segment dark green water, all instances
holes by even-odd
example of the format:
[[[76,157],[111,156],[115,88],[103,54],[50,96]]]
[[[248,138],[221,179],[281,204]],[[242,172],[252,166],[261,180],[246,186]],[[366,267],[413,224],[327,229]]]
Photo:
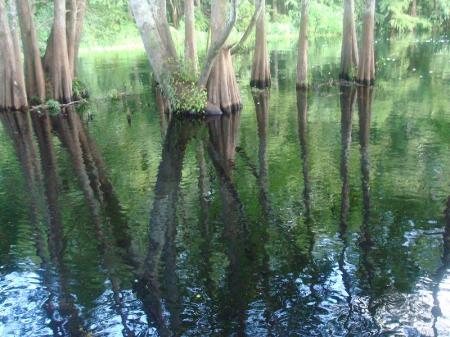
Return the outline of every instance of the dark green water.
[[[374,89],[339,88],[327,82],[337,74],[339,43],[317,42],[311,49],[311,70],[314,87],[308,94],[295,93],[295,54],[275,51],[271,56],[274,85],[269,92],[252,92],[248,87],[249,64],[248,57],[236,63],[245,108],[239,114],[197,122],[180,122],[160,112],[143,53],[96,54],[81,59],[80,76],[92,90],[90,105],[56,116],[14,113],[1,114],[0,143],[0,336],[426,336],[450,336],[450,213],[450,163],[450,51],[448,38],[431,40],[378,41],[377,46],[378,82]],[[129,93],[117,100],[106,98],[112,89]]]

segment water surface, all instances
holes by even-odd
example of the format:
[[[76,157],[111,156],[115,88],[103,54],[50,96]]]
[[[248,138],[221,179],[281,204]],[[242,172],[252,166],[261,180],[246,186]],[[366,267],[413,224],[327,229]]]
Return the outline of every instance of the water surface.
[[[331,82],[338,72],[339,45],[329,41],[313,43],[310,58],[313,87],[308,93],[295,92],[295,54],[276,50],[270,54],[274,85],[270,91],[250,91],[248,57],[235,61],[245,108],[238,114],[199,121],[180,121],[165,114],[153,88],[146,59],[142,52],[99,54],[82,57],[79,76],[90,87],[92,99],[87,106],[64,111],[61,115],[9,113],[1,114],[0,146],[0,336],[450,336],[450,51],[448,37],[428,39],[377,42],[378,82],[374,88],[340,87]]]

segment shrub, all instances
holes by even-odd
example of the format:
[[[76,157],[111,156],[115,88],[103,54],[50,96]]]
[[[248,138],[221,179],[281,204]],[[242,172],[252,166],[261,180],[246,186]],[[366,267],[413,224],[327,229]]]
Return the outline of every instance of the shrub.
[[[61,112],[61,106],[59,102],[51,99],[47,101],[45,105],[46,105],[46,107],[51,114],[57,114]]]
[[[203,112],[207,102],[207,94],[206,90],[198,87],[196,81],[197,76],[192,66],[188,64],[178,66],[175,72],[163,79],[163,83],[166,95],[170,103],[171,109],[175,112],[201,113]]]
[[[89,97],[89,93],[87,88],[85,84],[79,80],[78,79],[74,79],[72,83],[72,89],[74,98],[77,99],[87,98]]]

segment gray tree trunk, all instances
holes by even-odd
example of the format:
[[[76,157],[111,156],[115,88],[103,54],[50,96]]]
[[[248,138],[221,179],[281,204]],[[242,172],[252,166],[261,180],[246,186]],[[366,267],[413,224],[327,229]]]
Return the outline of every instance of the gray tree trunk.
[[[166,13],[166,0],[130,0],[130,4],[135,18],[138,29],[140,32],[146,52],[156,80],[159,83],[164,87],[165,76],[170,75],[173,71],[174,67],[177,63],[177,56],[167,20]]]
[[[24,53],[25,73],[26,85],[27,93],[29,98],[34,97],[38,99],[42,102],[45,98],[45,82],[43,69],[40,54],[37,35],[34,24],[32,11],[28,1],[17,0],[17,6],[19,15],[23,48]]]
[[[208,100],[213,106],[216,106],[226,113],[230,113],[241,108],[241,99],[238,86],[235,75],[231,56],[230,49],[222,45],[219,50],[218,55],[214,62],[207,82]],[[223,38],[223,33],[224,27],[227,27],[226,13],[228,12],[228,0],[211,0],[211,29],[212,35],[211,39],[212,43],[212,47],[221,43],[217,42]]]
[[[256,41],[254,54],[253,59],[251,78],[251,86],[261,88],[270,87],[271,83],[271,77],[268,51],[265,28],[265,0],[256,0],[255,3],[256,7],[262,6],[262,11],[261,11],[256,23]]]
[[[196,47],[195,28],[194,4],[194,0],[185,0],[184,4],[185,18],[185,62],[192,68],[194,72],[198,72],[198,64]]]
[[[354,13],[354,0],[344,0],[343,32],[341,55],[340,78],[346,80],[351,80],[355,75],[358,67],[359,59],[357,42],[356,33]]]
[[[375,80],[375,61],[374,44],[375,6],[376,0],[366,0],[366,6],[364,12],[364,24],[362,42],[362,47],[360,55],[360,59],[357,79],[359,83],[366,85],[372,85]]]
[[[306,88],[308,85],[308,30],[308,14],[309,0],[303,0],[302,4],[301,13],[301,21],[299,39],[298,55],[297,66],[297,88]]]
[[[28,104],[26,94],[22,65],[20,61],[20,56],[18,52],[18,47],[17,34],[11,32],[4,0],[0,0],[0,109],[20,109],[26,107]]]
[[[53,98],[65,102],[70,102],[72,95],[72,78],[68,54],[66,30],[66,4],[65,0],[54,0],[54,7],[53,41],[52,53],[51,76],[53,88]]]

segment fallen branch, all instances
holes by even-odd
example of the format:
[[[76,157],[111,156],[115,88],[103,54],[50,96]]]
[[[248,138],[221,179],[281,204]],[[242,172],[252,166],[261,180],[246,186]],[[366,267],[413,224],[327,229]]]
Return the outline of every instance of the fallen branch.
[[[62,104],[60,104],[60,108],[63,109],[70,106],[80,104],[89,102],[85,99],[79,99],[81,100],[73,101],[68,103]],[[35,106],[31,106],[29,109],[30,112],[34,111],[38,111],[47,109],[50,107],[49,105],[44,103],[44,104],[37,105]]]

